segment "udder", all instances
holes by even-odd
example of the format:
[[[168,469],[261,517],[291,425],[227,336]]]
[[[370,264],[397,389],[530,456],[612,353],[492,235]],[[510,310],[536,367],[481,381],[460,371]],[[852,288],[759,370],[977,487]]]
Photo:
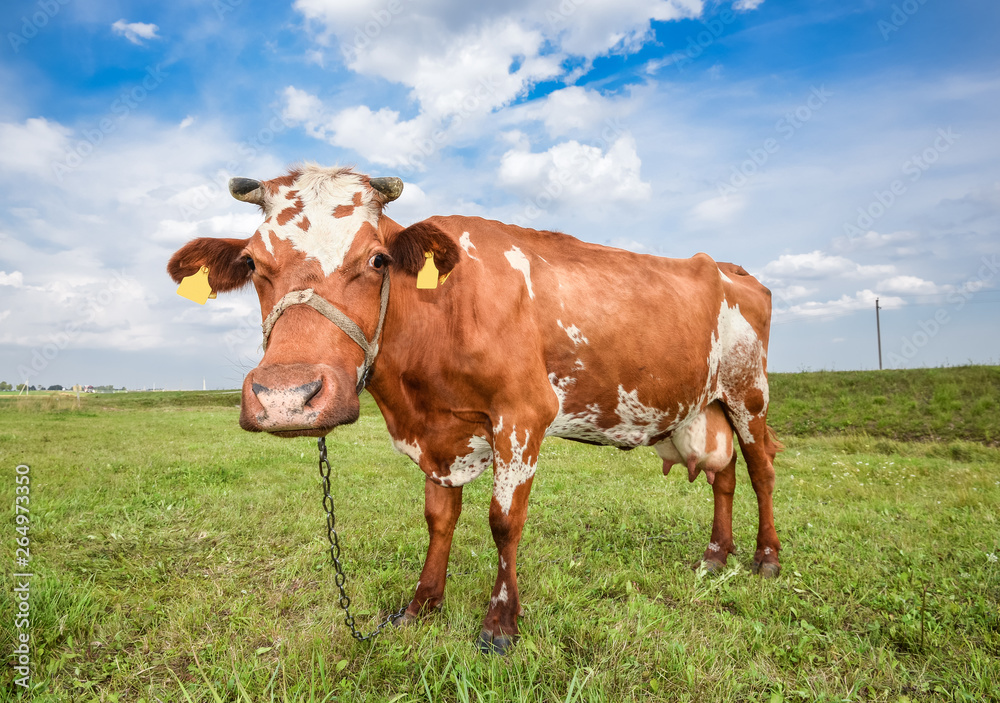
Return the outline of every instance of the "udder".
[[[733,437],[734,431],[723,411],[721,404],[717,401],[708,405],[703,413],[698,416],[691,422],[678,430],[670,437],[653,446],[663,461],[663,471],[666,476],[674,464],[682,464],[688,468],[689,480],[693,482],[700,470],[704,473],[709,484],[713,484],[716,473],[726,468],[734,455]]]

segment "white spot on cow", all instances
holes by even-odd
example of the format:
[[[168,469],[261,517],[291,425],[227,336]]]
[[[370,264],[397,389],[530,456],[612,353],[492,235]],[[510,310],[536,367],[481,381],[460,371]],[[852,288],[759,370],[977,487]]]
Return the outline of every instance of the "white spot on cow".
[[[769,555],[773,553],[773,550],[769,547],[765,547],[764,550],[763,549],[765,555]]]
[[[559,404],[558,413],[546,431],[546,436],[555,436],[570,439],[581,440],[621,447],[632,447],[650,444],[653,436],[669,431],[668,414],[658,409],[643,405],[638,399],[638,389],[627,393],[621,385],[618,389],[618,405],[615,411],[617,423],[609,427],[602,427],[600,423],[602,416],[600,408],[596,403],[587,405],[584,411],[574,413],[566,411],[566,400],[575,379],[571,377],[559,379],[555,373],[549,373],[549,381]]]
[[[491,599],[491,605],[495,606],[499,603],[506,603],[508,600],[508,596],[506,583],[502,583],[501,588],[497,595]]]
[[[465,455],[457,457],[449,466],[449,475],[445,478],[449,480],[451,486],[462,486],[476,479],[486,470],[493,459],[493,454],[491,446],[485,438],[478,436],[474,436],[469,440],[468,445],[472,451]]]
[[[575,360],[574,364],[574,368],[582,370],[585,369],[585,365],[583,361],[579,358]]]
[[[517,246],[513,246],[511,250],[505,253],[505,256],[513,268],[521,272],[524,277],[530,298],[533,299],[534,297],[530,275],[530,263],[527,258]]]
[[[418,465],[422,454],[422,450],[418,443],[415,441],[411,443],[400,439],[393,438],[393,445],[395,450],[408,457]]]
[[[267,252],[273,257],[274,255],[274,243],[273,239],[274,235],[273,231],[265,225],[261,227],[261,238]]]
[[[500,555],[500,565],[502,569],[506,570],[507,568],[507,563],[504,558]]]
[[[465,251],[468,256],[472,259],[479,260],[471,253],[470,249],[475,249],[476,247],[471,241],[470,233],[466,231],[462,233],[459,242],[461,246]]]
[[[728,283],[732,283],[731,279],[724,273],[723,273],[720,268],[719,273],[721,278],[724,282]]]
[[[746,408],[745,395],[751,387],[761,391],[765,409],[769,400],[768,385],[763,363],[766,357],[761,340],[740,311],[738,304],[731,308],[723,299],[717,320],[716,331],[712,337],[712,346],[707,360],[708,372],[704,396],[707,401],[719,399],[725,394],[725,402],[735,429],[743,441],[749,444],[755,442],[748,425],[756,417]],[[718,377],[718,388],[713,396],[712,381]]]
[[[720,551],[721,547],[716,543],[712,542],[710,542],[708,546],[709,551],[716,552]]]
[[[355,237],[366,222],[376,229],[381,211],[371,189],[362,182],[361,176],[340,168],[327,168],[308,163],[291,186],[279,186],[277,194],[268,196],[265,207],[271,229],[278,239],[288,241],[297,250],[318,261],[325,275],[330,275],[341,265]],[[347,214],[336,218],[333,213],[341,206]]]
[[[501,457],[499,453],[494,458],[494,470],[495,474],[493,495],[504,514],[509,514],[515,492],[517,488],[533,477],[536,467],[537,459],[533,463],[530,455],[526,457],[530,436],[530,431],[526,430],[523,442],[519,441],[515,424],[510,434],[511,454],[509,461]],[[499,428],[495,428],[493,436],[499,435]]]
[[[568,327],[564,326],[561,320],[557,320],[557,325],[566,332],[573,344],[578,347],[582,343],[588,345],[589,341],[575,325],[571,325]]]

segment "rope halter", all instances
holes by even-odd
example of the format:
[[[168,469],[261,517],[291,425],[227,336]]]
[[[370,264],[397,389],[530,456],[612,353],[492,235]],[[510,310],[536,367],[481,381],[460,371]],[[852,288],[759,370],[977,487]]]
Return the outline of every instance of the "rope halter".
[[[345,315],[342,311],[318,294],[311,288],[289,292],[277,303],[262,324],[263,346],[266,351],[273,325],[285,310],[294,305],[307,304],[332,322],[357,343],[364,353],[364,361],[358,372],[356,391],[359,395],[368,382],[374,361],[379,351],[379,341],[386,313],[390,284],[388,270],[385,271],[381,285],[379,318],[373,339],[369,341],[358,324]]]

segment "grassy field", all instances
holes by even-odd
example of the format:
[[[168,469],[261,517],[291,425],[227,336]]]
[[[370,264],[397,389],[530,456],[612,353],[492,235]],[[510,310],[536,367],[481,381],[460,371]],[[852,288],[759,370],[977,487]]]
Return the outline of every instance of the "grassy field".
[[[773,375],[773,420],[788,448],[777,460],[776,517],[783,548],[781,577],[763,582],[749,573],[756,527],[755,501],[741,461],[733,522],[740,552],[721,575],[703,576],[688,567],[706,546],[711,526],[711,491],[703,479],[691,485],[679,470],[664,478],[652,449],[623,452],[550,439],[543,447],[518,564],[524,609],[521,644],[505,659],[480,655],[473,647],[496,571],[495,552],[488,526],[489,477],[470,484],[455,540],[445,609],[413,627],[388,631],[373,644],[355,644],[344,627],[325,546],[314,440],[280,440],[240,431],[237,393],[135,393],[76,397],[0,398],[0,500],[13,506],[15,464],[30,464],[32,685],[34,701],[621,701],[1000,701],[1000,451],[997,447],[1000,368],[967,368],[904,372]],[[382,419],[367,396],[360,421],[328,437],[337,510],[352,594],[363,627],[410,599],[427,544],[422,512],[422,473],[392,450]],[[10,662],[14,617],[12,569],[0,570],[0,653]],[[15,527],[12,515],[0,525],[4,565],[13,564]],[[0,670],[0,700],[18,697],[12,670]]]

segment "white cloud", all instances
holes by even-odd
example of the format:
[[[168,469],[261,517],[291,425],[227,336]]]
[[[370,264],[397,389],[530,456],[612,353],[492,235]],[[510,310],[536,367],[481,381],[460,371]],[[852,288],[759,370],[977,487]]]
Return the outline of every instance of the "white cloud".
[[[154,24],[138,22],[128,23],[123,18],[111,24],[114,33],[123,36],[129,41],[137,45],[143,45],[143,39],[147,40],[160,38],[157,34],[158,26]]]
[[[195,117],[188,115],[183,119],[179,125],[179,129],[185,129],[191,126],[195,121]]]
[[[892,274],[896,271],[894,265],[863,265],[841,256],[827,254],[819,250],[804,254],[783,254],[776,260],[768,263],[763,270],[764,276],[769,280],[780,279],[784,277],[798,279],[818,279],[840,277],[857,278]]]
[[[10,173],[28,174],[47,179],[53,175],[53,163],[62,159],[67,150],[74,131],[58,123],[42,118],[29,118],[23,124],[13,123],[0,123],[0,170]]]
[[[560,143],[543,152],[531,152],[524,143],[508,151],[502,156],[498,175],[500,184],[523,196],[536,199],[546,193],[552,202],[567,202],[588,207],[605,206],[610,203],[632,203],[648,199],[652,193],[650,184],[642,181],[640,173],[641,162],[636,152],[635,140],[627,132],[616,139],[606,150],[572,140]]]
[[[746,199],[741,195],[735,194],[733,195],[723,195],[705,200],[697,204],[691,211],[692,224],[713,225],[729,222],[746,207]]]
[[[533,120],[542,122],[550,137],[559,137],[575,133],[599,138],[602,134],[613,135],[624,130],[621,122],[636,106],[633,100],[607,97],[596,91],[577,86],[570,86],[552,92],[544,97],[509,109],[504,118],[505,122],[515,124]]]
[[[775,304],[774,309],[775,320],[785,321],[791,319],[813,319],[839,317],[861,310],[870,309],[874,310],[875,300],[879,297],[879,306],[884,309],[893,309],[902,307],[906,304],[901,298],[889,296],[880,296],[867,288],[852,295],[846,293],[837,299],[822,302],[818,301],[810,301],[790,306]]]
[[[791,285],[773,290],[774,297],[786,301],[802,298],[816,293],[819,289],[798,285]]]
[[[733,9],[740,11],[751,11],[757,9],[765,0],[736,0],[733,4]]]
[[[834,248],[840,251],[850,251],[860,249],[870,250],[912,242],[920,236],[914,231],[900,231],[884,234],[874,231],[869,231],[862,235],[855,237],[839,236],[834,241]]]
[[[566,72],[609,52],[634,52],[652,37],[651,20],[668,21],[701,15],[703,0],[568,0],[550,5],[518,0],[473,5],[457,0],[442,0],[429,6],[413,2],[387,5],[380,0],[346,3],[335,0],[297,0],[295,7],[318,32],[320,43],[338,42],[346,66],[363,76],[377,77],[405,86],[419,110],[414,118],[402,121],[394,109],[359,106],[327,108],[318,97],[290,87],[285,92],[285,114],[303,125],[309,134],[334,145],[353,149],[377,163],[400,166],[416,148],[421,156],[430,156],[452,140],[470,132],[470,127],[514,102],[542,80],[573,80]],[[552,136],[562,136],[576,129],[591,129],[609,117],[608,101],[580,88],[568,88],[545,99],[539,110],[524,112],[525,119],[542,119]],[[440,139],[428,140],[432,134],[445,134]]]
[[[0,271],[0,286],[10,286],[16,288],[23,287],[23,274],[19,271],[14,271],[9,274],[3,271]]]
[[[902,295],[932,295],[946,292],[950,288],[939,286],[931,282],[915,276],[907,275],[900,275],[881,281],[877,286],[877,290],[885,292],[894,293]]]
[[[431,139],[433,124],[424,117],[400,121],[398,112],[385,108],[374,112],[366,106],[355,106],[331,113],[317,97],[290,85],[284,90],[285,104],[282,116],[291,123],[303,125],[308,134],[336,146],[356,151],[369,161],[391,167],[396,167],[411,164],[423,171],[422,159],[434,152],[439,145]]]

